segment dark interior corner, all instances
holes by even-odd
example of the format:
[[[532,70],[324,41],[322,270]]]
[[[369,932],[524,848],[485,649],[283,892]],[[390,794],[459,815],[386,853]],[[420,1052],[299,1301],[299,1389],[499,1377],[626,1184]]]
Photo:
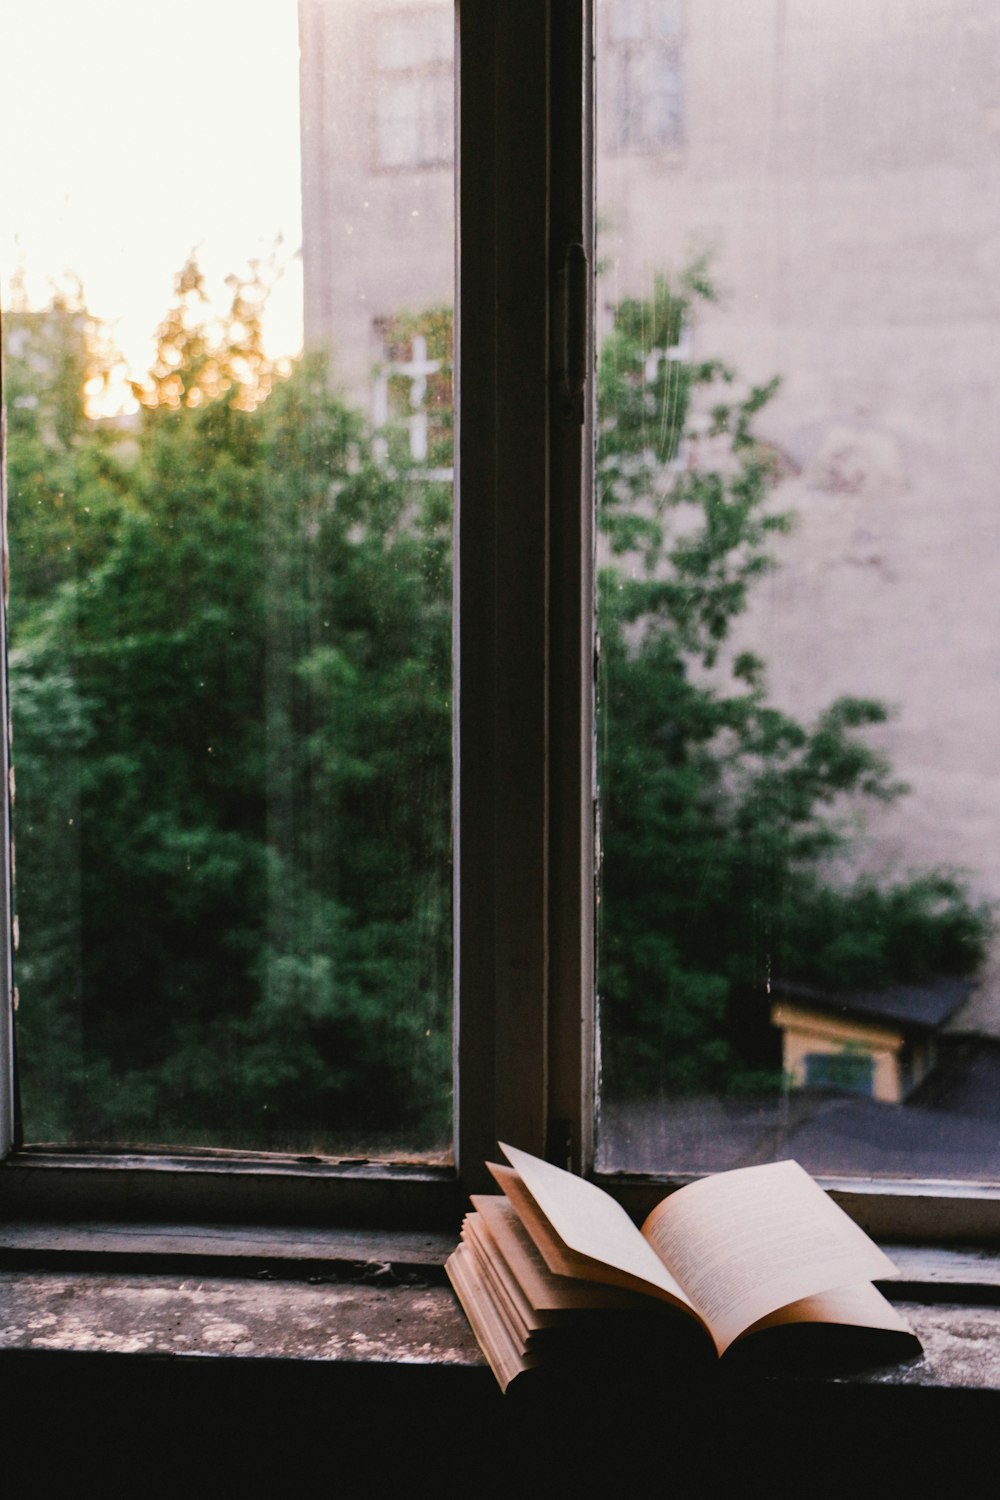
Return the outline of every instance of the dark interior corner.
[[[165,1360],[91,1354],[27,1354],[0,1356],[15,1464],[29,1480],[24,1493],[52,1493],[69,1469],[140,1494],[167,1483],[201,1494],[232,1484],[296,1495],[320,1484],[332,1494],[449,1493],[473,1485],[520,1494],[588,1494],[649,1481],[665,1492],[719,1494],[767,1486],[770,1492],[844,1493],[854,1483],[895,1493],[930,1494],[937,1475],[953,1494],[977,1479],[983,1453],[990,1451],[998,1412],[996,1395],[829,1384],[702,1379],[609,1370],[596,1379],[500,1396],[486,1369],[223,1360]]]

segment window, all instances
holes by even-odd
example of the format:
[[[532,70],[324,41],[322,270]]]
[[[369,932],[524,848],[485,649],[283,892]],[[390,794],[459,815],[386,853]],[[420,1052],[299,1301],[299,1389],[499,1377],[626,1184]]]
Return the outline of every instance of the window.
[[[985,222],[981,187],[994,150],[986,120],[994,89],[975,54],[999,38],[992,8],[959,0],[934,13],[850,14],[844,7],[688,7],[683,21],[689,107],[683,152],[664,173],[655,157],[622,156],[607,97],[598,134],[598,489],[602,683],[599,727],[603,862],[599,974],[603,1063],[598,1161],[604,1170],[716,1169],[789,1154],[814,1171],[894,1180],[1000,1176],[1000,996],[989,910],[996,911],[1000,786],[978,745],[993,738],[993,664],[980,646],[998,627],[994,553],[976,517],[993,512],[993,287],[981,253],[1000,225],[994,196]],[[626,38],[653,53],[653,8],[598,0],[598,99],[610,89]],[[926,85],[941,73],[956,81],[960,114]],[[931,185],[948,181],[947,230]],[[686,352],[665,362],[686,324]]]
[[[580,974],[587,952],[586,855],[580,854],[580,830],[589,824],[590,803],[581,796],[586,749],[580,733],[590,646],[585,644],[579,577],[559,566],[552,575],[570,628],[559,649],[571,666],[554,700],[546,664],[550,627],[546,602],[547,536],[555,524],[577,575],[587,556],[579,476],[584,454],[577,393],[556,394],[569,413],[552,442],[547,399],[549,252],[546,228],[553,201],[548,191],[550,86],[562,102],[556,150],[565,164],[556,203],[567,244],[586,244],[580,187],[582,135],[578,108],[583,40],[579,15],[554,47],[555,77],[549,82],[549,17],[535,5],[488,14],[477,6],[464,18],[463,127],[466,160],[477,165],[461,177],[463,282],[474,290],[463,300],[459,337],[466,352],[462,391],[463,491],[469,497],[460,538],[459,588],[467,606],[459,650],[467,687],[459,710],[465,753],[459,799],[460,988],[465,999],[460,1037],[459,1164],[473,1184],[499,1132],[543,1149],[548,1120],[545,995],[557,975],[566,1012],[558,1027],[578,1038]],[[194,1156],[177,1175],[170,1157],[131,1158],[129,1169],[105,1147],[98,1155],[19,1150],[35,1188],[50,1182],[63,1205],[82,1181],[89,1198],[110,1181],[153,1184],[184,1199],[185,1185],[209,1182],[214,1212],[245,1199],[251,1179],[254,1216],[267,1216],[267,1198],[336,1187],[343,1216],[366,1217],[368,1200],[393,1204],[392,1215],[427,1218],[458,1205],[451,1172],[420,1160],[382,1171],[310,1161]],[[556,1068],[562,1133],[581,1161],[579,1120],[587,1070],[579,1042],[559,1049]],[[512,93],[507,118],[518,121],[511,147],[499,149],[492,107],[499,73]],[[183,409],[212,407],[208,392],[195,402],[164,349],[163,392]],[[193,264],[178,289],[177,325],[187,329],[188,304],[199,297],[198,271]],[[399,64],[399,31],[389,27],[380,44],[380,64],[390,72]],[[549,744],[562,745],[561,762],[573,778],[551,790]],[[568,871],[555,904],[547,900],[548,871],[562,864]],[[551,965],[549,930],[558,922],[564,958]],[[380,326],[377,308],[362,308],[367,335]],[[498,326],[491,312],[499,300],[516,311]],[[550,855],[556,820],[563,848]],[[10,1133],[14,1133],[12,1094],[5,1102]],[[306,76],[314,53],[307,47],[302,65]],[[494,399],[500,384],[509,392],[505,404]],[[316,19],[302,6],[303,28]],[[580,362],[579,333],[574,333],[574,356]]]
[[[460,772],[456,800],[456,969],[459,1000],[456,1164],[463,1191],[484,1184],[483,1163],[502,1137],[586,1170],[592,1168],[595,1053],[592,976],[594,828],[591,595],[594,549],[589,502],[593,463],[576,376],[588,364],[594,331],[580,249],[591,245],[588,7],[508,0],[502,4],[464,4],[459,15],[460,98],[459,205],[461,236],[457,338],[459,532],[457,553]],[[193,1157],[178,1174],[169,1160],[91,1161],[78,1156],[63,1164],[48,1156],[33,1173],[7,1174],[52,1183],[54,1193],[88,1202],[126,1177],[140,1194],[160,1182],[221,1214],[244,1212],[302,1214],[300,1191],[314,1189],[326,1215],[418,1219],[454,1215],[460,1198],[452,1171],[413,1161],[397,1165]],[[653,379],[673,380],[688,336],[678,320],[661,341]],[[657,38],[668,38],[675,8],[640,7]],[[377,338],[379,310],[363,306],[358,313],[368,339]],[[623,1181],[622,1194],[637,1207],[644,1188]],[[632,25],[623,6],[619,45]],[[382,54],[391,72],[395,40]]]
[[[607,95],[605,105],[606,149],[622,153],[656,153],[680,146],[684,134],[682,54],[684,0],[610,0],[603,8],[602,22],[606,49],[602,62],[600,85]]]
[[[368,235],[364,267],[339,259],[340,278],[363,292],[379,263],[402,317],[411,244],[393,240],[391,221],[415,202],[409,183],[379,183],[379,223],[356,200],[376,194],[362,140],[347,135],[358,101],[339,74],[334,90],[299,89],[298,10],[286,0],[240,31],[241,68],[230,69],[233,27],[246,19],[242,4],[137,17],[128,5],[68,19],[57,58],[46,48],[45,6],[7,23],[22,45],[20,114],[53,68],[65,110],[87,113],[91,137],[114,139],[123,96],[93,94],[92,66],[115,48],[123,88],[167,96],[181,67],[199,101],[198,130],[144,140],[129,198],[108,191],[93,150],[52,154],[43,128],[22,149],[28,194],[10,167],[5,200],[22,237],[8,317],[11,704],[20,785],[15,818],[19,1075],[27,1143],[260,1150],[348,1156],[448,1156],[451,1085],[450,645],[451,504],[449,483],[412,450],[385,467],[339,364],[347,329],[333,347],[279,295],[297,277],[299,138],[340,141],[342,195],[325,238],[310,238],[302,270],[317,303],[330,297],[331,238]],[[240,159],[219,182],[200,170],[205,140],[233,125],[242,142]],[[251,141],[239,121],[252,91],[270,98],[267,142]],[[435,260],[452,267],[452,209],[430,227]],[[50,299],[37,286],[62,263],[82,282]],[[319,176],[308,153],[302,196],[312,225]],[[358,23],[368,8],[323,7],[329,20]],[[335,27],[336,47],[310,62],[334,69],[345,38]],[[137,348],[130,320],[144,319],[147,348]]]
[[[453,388],[452,365],[453,314],[450,306],[410,316],[399,316],[381,321],[380,328],[384,357],[374,373],[372,397],[372,419],[377,434],[374,447],[381,461],[411,461],[425,480],[452,481]]]
[[[452,28],[448,5],[434,8],[405,7],[375,15],[372,42],[373,159],[376,166],[388,169],[412,169],[449,164],[452,159],[453,92],[452,87]]]
[[[872,1057],[862,1052],[838,1052],[805,1054],[805,1084],[810,1087],[843,1090],[869,1096],[873,1094],[875,1061]]]

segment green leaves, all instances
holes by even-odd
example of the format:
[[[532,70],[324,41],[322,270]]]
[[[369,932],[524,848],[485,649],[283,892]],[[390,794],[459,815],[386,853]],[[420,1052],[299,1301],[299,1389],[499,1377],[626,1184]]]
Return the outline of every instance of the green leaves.
[[[285,379],[263,359],[258,325],[263,273],[233,284],[230,311],[213,324],[192,262],[165,323],[138,436],[95,430],[85,420],[79,385],[93,366],[93,330],[79,306],[19,313],[23,349],[10,358],[8,388],[27,399],[12,409],[9,460],[13,722],[17,783],[18,1032],[28,1136],[324,1150],[338,1130],[391,1129],[431,1136],[446,1125],[451,1049],[451,488],[415,474],[399,431],[389,431],[386,467],[361,417],[334,394],[324,360],[307,355]],[[837,986],[970,972],[981,959],[990,921],[954,875],[932,871],[886,887],[842,876],[858,805],[904,793],[870,734],[888,715],[882,703],[844,696],[806,725],[768,701],[766,665],[739,644],[737,627],[755,582],[780,560],[780,537],[792,522],[775,501],[781,465],[755,431],[778,382],[744,390],[728,366],[690,354],[698,303],[713,293],[704,263],[620,306],[599,358],[599,752],[604,861],[599,918],[604,1067],[615,1092],[729,1090],[779,1079],[766,1005],[769,976]],[[427,464],[445,465],[451,442],[448,314],[438,309],[387,328],[387,353],[397,365],[417,332],[437,362]],[[409,410],[397,374],[388,388],[391,419]]]
[[[681,278],[676,290],[658,277],[649,298],[622,302],[599,364],[598,521],[607,548],[599,576],[601,651],[598,727],[603,849],[600,966],[604,1066],[610,1089],[621,1098],[649,1092],[725,1091],[779,1080],[779,1061],[768,1019],[767,984],[772,975],[837,987],[972,971],[983,956],[988,917],[954,876],[933,871],[886,888],[837,875],[850,848],[851,811],[867,798],[886,803],[906,792],[865,732],[889,716],[885,704],[855,697],[841,697],[806,726],[768,703],[765,663],[730,643],[754,582],[778,562],[772,547],[792,522],[772,501],[781,472],[774,453],[756,437],[755,423],[779,387],[776,379],[741,393],[734,372],[717,361],[691,362],[683,346],[700,300],[713,295],[703,263]]]
[[[15,814],[21,935],[19,1032],[26,1127],[31,1137],[311,1148],[337,1127],[440,1129],[450,1086],[450,506],[446,495],[375,466],[361,419],[334,396],[322,361],[306,359],[265,398],[258,373],[252,402],[238,374],[253,354],[252,308],[239,307],[220,343],[200,334],[201,282],[189,266],[162,334],[154,400],[136,442],[81,428],[61,447],[28,432],[12,445],[13,711],[20,796]],[[165,398],[172,371],[183,378],[177,402]]]

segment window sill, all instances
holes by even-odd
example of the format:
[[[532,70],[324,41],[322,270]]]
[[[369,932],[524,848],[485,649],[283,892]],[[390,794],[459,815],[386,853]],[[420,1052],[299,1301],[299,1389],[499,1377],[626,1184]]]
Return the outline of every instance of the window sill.
[[[483,1371],[486,1364],[443,1273],[455,1237],[444,1232],[186,1225],[19,1222],[0,1224],[0,1354],[40,1352],[240,1360],[289,1360],[333,1363],[444,1366]],[[920,1336],[926,1353],[920,1361],[821,1383],[1000,1392],[1000,1256],[986,1251],[887,1246],[900,1270],[900,1280],[883,1286]]]
[[[229,1485],[242,1469],[256,1494],[266,1472],[285,1493],[310,1493],[318,1473],[379,1472],[356,1493],[451,1493],[483,1464],[522,1452],[536,1486],[520,1493],[595,1493],[602,1472],[613,1493],[670,1475],[683,1493],[722,1493],[748,1477],[776,1480],[820,1462],[832,1486],[855,1478],[859,1450],[876,1449],[887,1481],[925,1483],[927,1456],[915,1430],[948,1431],[948,1481],[993,1440],[1000,1407],[1000,1257],[976,1252],[893,1251],[905,1280],[890,1289],[925,1344],[925,1357],[911,1364],[838,1379],[746,1376],[730,1371],[588,1369],[578,1382],[516,1386],[502,1398],[442,1271],[455,1236],[436,1232],[30,1223],[0,1225],[0,1388],[18,1395],[15,1447],[35,1485],[70,1421],[78,1466],[144,1486],[152,1464],[188,1484],[196,1462],[195,1494],[208,1462]]]
[[[453,1237],[432,1233],[190,1226],[0,1224],[0,1350],[39,1350],[157,1356],[227,1356],[231,1358],[478,1365],[476,1343],[447,1285],[442,1267]]]
[[[221,1225],[245,1223],[251,1199],[255,1225],[402,1225],[415,1229],[442,1229],[460,1222],[462,1197],[452,1168],[427,1162],[387,1162],[364,1159],[347,1160],[205,1150],[183,1154],[167,1151],[130,1154],[94,1150],[29,1147],[15,1152],[0,1164],[0,1220],[78,1222],[97,1218],[118,1224],[160,1222]]]

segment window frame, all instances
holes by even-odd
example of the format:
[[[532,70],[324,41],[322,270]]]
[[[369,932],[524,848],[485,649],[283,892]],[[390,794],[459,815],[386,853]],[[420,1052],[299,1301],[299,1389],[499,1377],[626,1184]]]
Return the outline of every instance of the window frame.
[[[594,1176],[594,1108],[597,1077],[594,979],[593,518],[593,381],[581,379],[593,366],[593,125],[594,0],[456,0],[457,155],[456,482],[456,724],[455,859],[456,1069],[454,1170],[409,1163],[331,1162],[218,1151],[135,1155],[15,1149],[8,813],[5,806],[0,878],[0,1155],[0,1212],[7,1216],[457,1226],[467,1194],[488,1186],[485,1163],[501,1138]],[[869,1232],[894,1239],[982,1238],[1000,1233],[1000,1184],[823,1181]],[[637,1215],[690,1176],[643,1178],[614,1173],[598,1179]],[[4,734],[2,772],[9,783],[9,741]],[[0,713],[7,724],[6,682],[1,683]]]
[[[679,14],[677,27],[661,33],[648,24],[651,19],[648,13],[642,35],[629,35],[616,32],[612,7],[606,7],[603,19],[606,50],[614,65],[614,77],[607,79],[604,126],[608,137],[606,149],[615,156],[648,155],[677,156],[685,144],[684,113],[685,109],[684,52],[686,33],[683,0],[678,0]],[[641,72],[647,66],[653,68],[669,68],[676,83],[677,118],[675,126],[660,134],[655,126],[650,126],[650,80]],[[638,117],[633,120],[628,109],[628,88],[639,69],[641,98]]]
[[[416,111],[419,118],[412,155],[400,160],[386,160],[382,152],[381,113],[386,89],[409,84],[414,87],[423,107],[431,99],[431,117],[435,116],[433,93],[436,84],[448,86],[450,67],[447,58],[425,59],[411,66],[388,63],[379,58],[379,26],[405,17],[407,22],[417,22],[429,13],[426,6],[415,5],[411,12],[381,8],[372,14],[373,29],[367,41],[368,70],[373,83],[369,105],[371,121],[371,171],[380,174],[394,174],[423,171],[450,165],[447,149],[424,149],[425,117],[422,107]]]
[[[49,1216],[176,1217],[357,1223],[457,1224],[466,1194],[486,1183],[485,1162],[502,1136],[539,1153],[551,1148],[553,1112],[570,1147],[561,1157],[579,1170],[590,1164],[590,1144],[584,1127],[593,1073],[591,1001],[592,939],[591,622],[588,606],[593,537],[585,495],[588,461],[582,392],[568,390],[563,345],[572,333],[578,374],[588,365],[587,268],[576,258],[574,326],[565,318],[567,246],[589,242],[589,154],[590,0],[469,0],[456,6],[457,212],[456,383],[461,380],[456,452],[456,598],[471,601],[456,613],[456,738],[464,749],[455,771],[456,1015],[455,1168],[406,1163],[302,1162],[292,1157],[213,1151],[126,1153],[17,1147],[13,1071],[9,884],[0,893],[6,1067],[0,1089],[6,1161],[0,1168],[1,1211]]]
[[[0,984],[0,1164],[4,1161],[13,1148],[17,1133],[14,1032],[15,998],[12,973],[12,951],[13,947],[10,815],[11,757],[7,670],[7,609],[8,605],[6,419],[6,411],[0,398],[0,542],[3,552],[2,587],[0,591],[0,776],[2,780],[2,818],[0,822]]]

